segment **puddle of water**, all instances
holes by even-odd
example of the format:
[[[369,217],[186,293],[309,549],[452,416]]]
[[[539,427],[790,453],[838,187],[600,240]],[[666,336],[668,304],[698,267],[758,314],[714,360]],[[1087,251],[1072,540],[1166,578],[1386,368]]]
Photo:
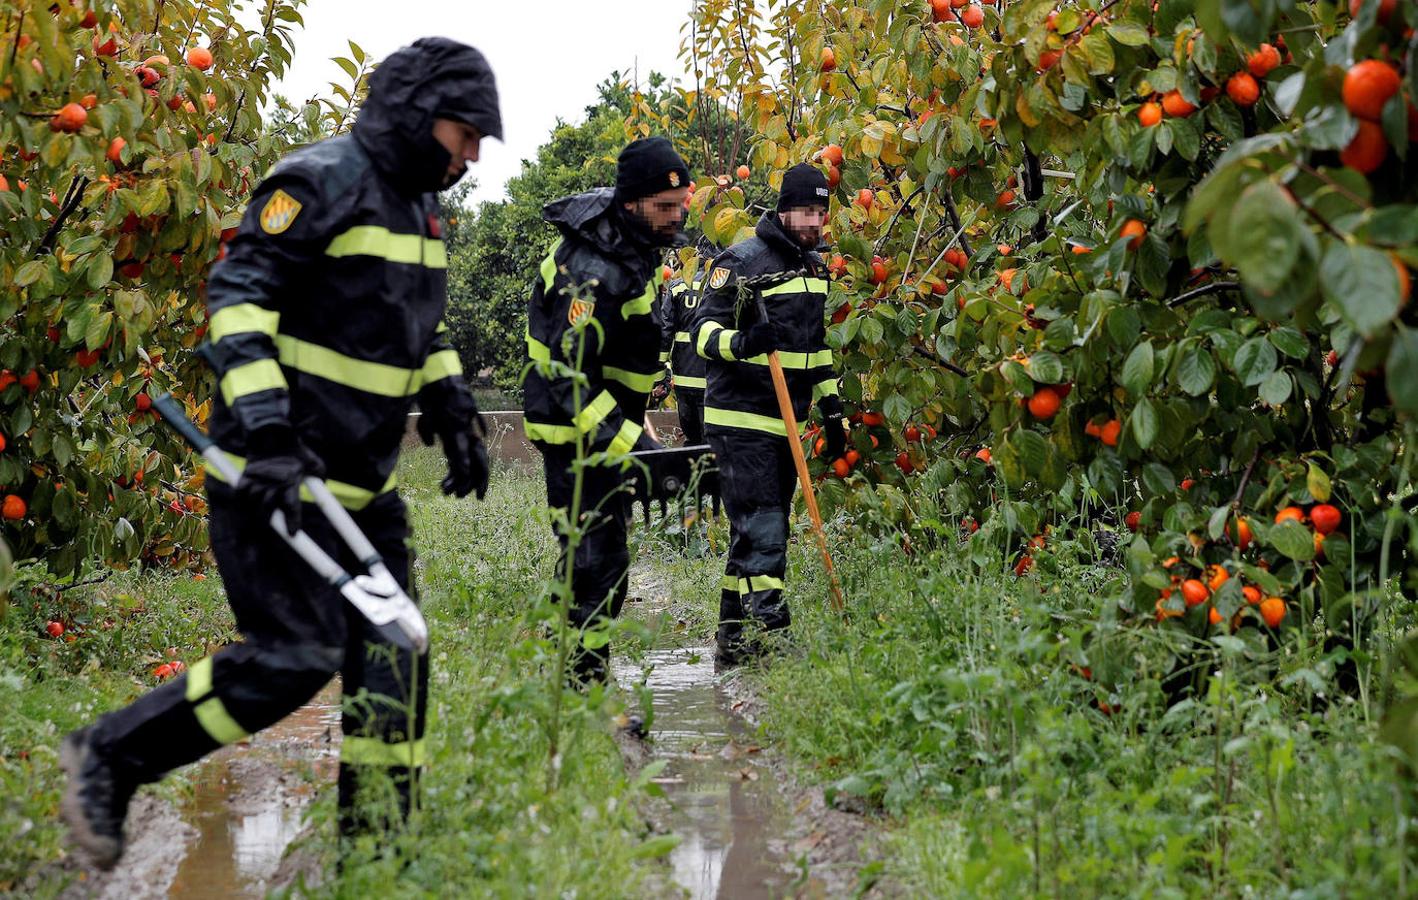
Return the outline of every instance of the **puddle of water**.
[[[720,689],[714,672],[712,648],[654,650],[643,659],[643,669],[624,660],[612,663],[617,680],[626,685],[645,679],[653,695],[652,746],[655,756],[669,761],[659,780],[673,808],[668,827],[682,839],[669,858],[675,879],[696,900],[719,898],[768,898],[781,896],[789,884],[782,844],[788,822],[768,770],[752,762],[751,735],[744,721],[732,712],[728,696]]]
[[[305,810],[314,792],[293,787],[282,781],[301,762],[309,763],[320,778],[333,778],[337,764],[340,711],[340,685],[337,678],[307,704],[279,723],[244,742],[219,751],[204,762],[194,783],[194,794],[183,809],[183,820],[198,830],[198,837],[188,850],[167,895],[178,900],[264,897],[267,882],[276,872],[286,848],[299,835]],[[257,771],[260,784],[242,783],[242,778]]]

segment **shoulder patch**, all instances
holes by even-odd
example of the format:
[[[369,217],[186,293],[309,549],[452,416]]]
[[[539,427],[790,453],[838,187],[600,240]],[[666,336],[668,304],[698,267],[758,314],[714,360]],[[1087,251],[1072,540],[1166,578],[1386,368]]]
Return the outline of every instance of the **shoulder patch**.
[[[731,273],[728,267],[722,266],[718,266],[711,273],[709,279],[709,285],[710,289],[717,290],[723,287],[727,282]]]
[[[594,314],[594,300],[588,300],[577,298],[571,301],[568,309],[567,322],[574,327]]]
[[[295,220],[303,205],[283,190],[277,189],[270,197],[260,213],[259,221],[262,230],[271,235],[278,235],[287,230]]]

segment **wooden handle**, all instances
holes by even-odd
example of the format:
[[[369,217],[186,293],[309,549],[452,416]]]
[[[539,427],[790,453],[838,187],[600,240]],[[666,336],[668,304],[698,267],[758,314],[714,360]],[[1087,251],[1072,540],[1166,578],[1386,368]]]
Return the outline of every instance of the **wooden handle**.
[[[824,530],[803,451],[783,369],[776,349],[768,354],[770,370],[782,418],[787,431],[787,439],[804,496],[814,533],[829,579],[833,610],[841,614],[845,608],[845,601],[826,542]]]

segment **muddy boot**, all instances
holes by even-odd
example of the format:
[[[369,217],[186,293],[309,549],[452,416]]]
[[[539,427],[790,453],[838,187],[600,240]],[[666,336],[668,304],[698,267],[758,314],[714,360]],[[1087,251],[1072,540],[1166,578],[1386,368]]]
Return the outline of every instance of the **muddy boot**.
[[[84,727],[73,732],[64,739],[59,761],[69,777],[61,804],[61,814],[78,844],[101,869],[111,869],[122,855],[124,847],[123,827],[134,786],[121,779],[90,741],[91,727]]]

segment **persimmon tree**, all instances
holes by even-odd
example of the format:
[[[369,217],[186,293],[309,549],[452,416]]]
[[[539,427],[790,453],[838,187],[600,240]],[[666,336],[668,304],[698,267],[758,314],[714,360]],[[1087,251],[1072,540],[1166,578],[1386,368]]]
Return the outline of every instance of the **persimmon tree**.
[[[860,0],[822,4],[703,0],[694,12],[703,58],[724,60],[727,86],[754,98],[740,110],[753,129],[752,161],[778,171],[804,159],[818,161],[836,189],[829,218],[832,340],[845,362],[844,396],[855,404],[854,459],[815,461],[826,499],[865,520],[903,529],[904,540],[967,539],[983,563],[1005,547],[1020,575],[1048,559],[1063,524],[1109,518],[1137,533],[1124,548],[1134,595],[1118,614],[1128,620],[1203,633],[1242,629],[1254,641],[1295,624],[1355,637],[1390,575],[1418,584],[1418,528],[1410,515],[1414,424],[1418,411],[1418,341],[1409,286],[1418,258],[1414,3],[1266,4],[1219,0],[975,3]],[[745,224],[699,190],[696,209],[710,228]]]
[[[206,546],[200,471],[190,454],[154,419],[150,398],[167,390],[184,399],[189,415],[204,419],[212,386],[193,350],[205,335],[204,277],[237,224],[250,188],[289,145],[289,136],[262,123],[269,90],[289,64],[303,0],[265,0],[247,14],[234,1],[79,0],[50,4],[0,1],[0,371],[0,535],[19,561],[37,560],[53,574],[66,578],[94,560],[121,568],[138,559],[183,565]],[[301,121],[336,119],[339,103],[315,108]],[[352,106],[357,88],[343,98]]]

